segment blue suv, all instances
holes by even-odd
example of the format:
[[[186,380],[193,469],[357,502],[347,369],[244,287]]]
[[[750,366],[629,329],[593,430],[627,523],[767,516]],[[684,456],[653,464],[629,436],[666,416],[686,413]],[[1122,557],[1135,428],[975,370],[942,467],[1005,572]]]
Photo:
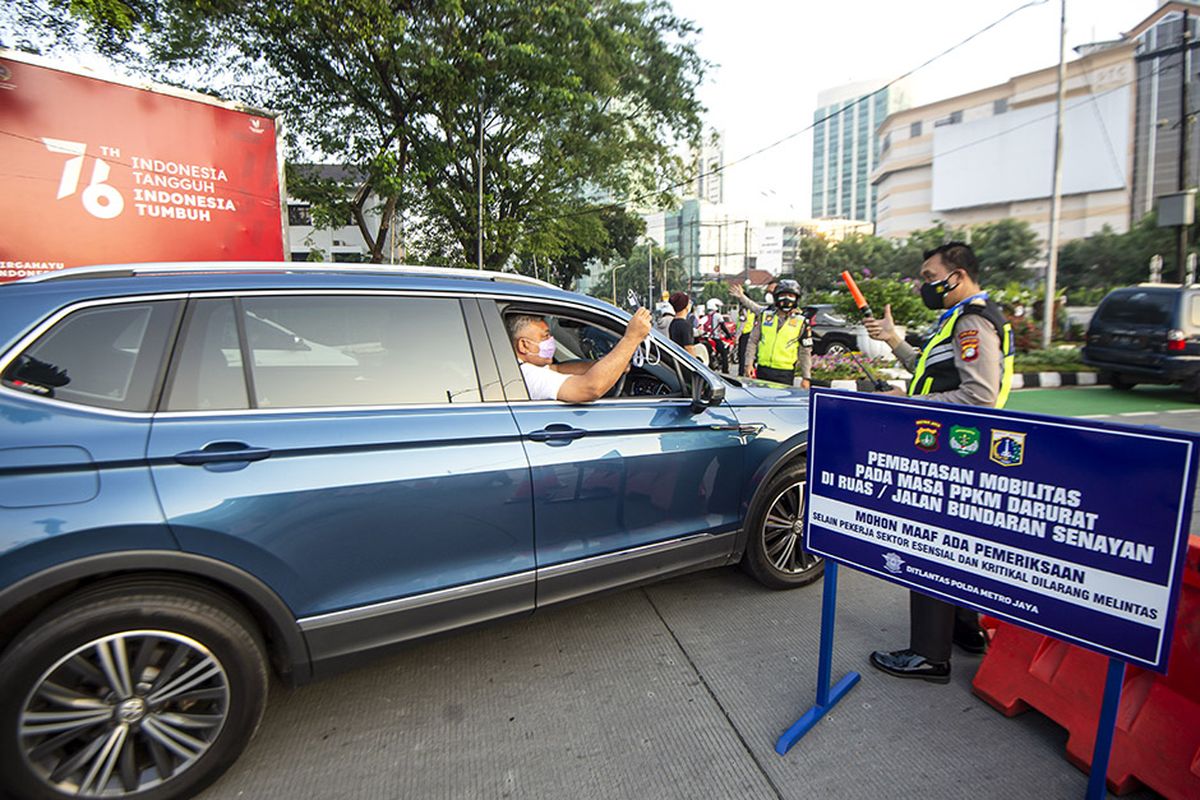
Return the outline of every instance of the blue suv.
[[[0,771],[4,789],[17,798],[190,796],[216,779],[240,754],[263,714],[270,672],[294,686],[417,638],[683,572],[739,562],[764,585],[782,589],[814,581],[824,564],[801,547],[807,400],[803,391],[723,379],[656,334],[607,397],[586,405],[530,401],[504,323],[511,314],[536,314],[549,322],[561,360],[600,358],[618,342],[629,315],[605,303],[525,278],[489,272],[400,267],[391,270],[252,264],[193,264],[82,268],[0,286],[0,687]]]

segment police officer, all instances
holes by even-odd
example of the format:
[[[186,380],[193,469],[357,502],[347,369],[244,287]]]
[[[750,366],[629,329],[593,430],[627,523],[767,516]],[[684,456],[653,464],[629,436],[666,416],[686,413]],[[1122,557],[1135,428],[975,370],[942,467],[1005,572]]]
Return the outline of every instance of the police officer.
[[[979,263],[969,244],[952,242],[926,252],[921,270],[921,298],[928,308],[943,311],[934,331],[919,353],[896,332],[889,305],[882,319],[867,318],[864,323],[871,338],[886,342],[904,366],[913,373],[907,395],[941,402],[1002,408],[1008,397],[1013,370],[1013,339],[1011,327],[998,307],[979,286]],[[894,676],[918,678],[937,683],[949,683],[952,643],[976,655],[986,650],[987,642],[976,613],[916,592],[910,592],[910,647],[906,650],[873,652],[869,660],[874,667]],[[895,387],[888,394],[905,394]]]
[[[757,316],[746,348],[745,361],[748,366],[746,375],[791,386],[799,372],[802,388],[809,388],[812,339],[811,327],[799,307],[799,284],[790,278],[778,281],[774,294],[775,307],[764,310]]]
[[[730,286],[730,293],[747,311],[741,327],[737,345],[738,349],[738,376],[747,376],[746,349],[758,315],[764,310],[774,304],[773,294],[779,281],[773,280],[766,285],[765,303],[761,305],[755,302],[746,296],[740,285],[735,283]]]

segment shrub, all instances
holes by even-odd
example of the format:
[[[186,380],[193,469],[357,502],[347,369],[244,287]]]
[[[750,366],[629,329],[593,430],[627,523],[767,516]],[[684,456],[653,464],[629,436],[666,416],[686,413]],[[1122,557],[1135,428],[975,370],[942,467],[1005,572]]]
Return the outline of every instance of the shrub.
[[[864,373],[851,357],[844,355],[819,355],[812,358],[811,373],[814,380],[824,381],[854,379],[864,377]],[[879,369],[889,366],[881,359],[858,357],[858,361],[865,365],[878,376]]]

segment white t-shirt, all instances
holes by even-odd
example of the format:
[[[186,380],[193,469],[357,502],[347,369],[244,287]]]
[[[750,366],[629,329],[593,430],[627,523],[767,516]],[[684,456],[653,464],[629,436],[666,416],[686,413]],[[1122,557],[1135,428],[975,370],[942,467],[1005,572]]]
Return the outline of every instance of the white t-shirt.
[[[562,385],[570,376],[553,370],[548,366],[539,366],[524,362],[520,362],[520,367],[531,400],[557,400],[559,391]]]

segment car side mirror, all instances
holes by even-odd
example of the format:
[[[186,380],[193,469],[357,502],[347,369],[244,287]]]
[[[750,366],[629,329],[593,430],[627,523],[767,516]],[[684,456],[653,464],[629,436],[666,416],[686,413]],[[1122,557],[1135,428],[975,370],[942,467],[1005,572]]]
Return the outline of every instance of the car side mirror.
[[[722,402],[725,396],[725,387],[720,381],[695,371],[692,375],[692,389],[691,410],[695,413],[699,413],[707,408]]]

